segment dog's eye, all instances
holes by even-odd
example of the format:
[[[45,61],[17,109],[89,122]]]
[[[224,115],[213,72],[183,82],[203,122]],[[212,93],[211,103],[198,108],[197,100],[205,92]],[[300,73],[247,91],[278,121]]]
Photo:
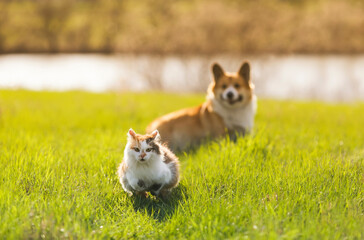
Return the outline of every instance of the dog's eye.
[[[148,148],[147,147],[146,152],[150,152],[154,149],[151,148]]]
[[[134,151],[139,152],[140,152],[140,149],[136,147],[135,146]]]
[[[235,83],[234,86],[235,88],[239,88],[241,86],[237,83]]]
[[[226,89],[227,87],[226,83],[225,85],[224,83],[222,86],[223,89]]]

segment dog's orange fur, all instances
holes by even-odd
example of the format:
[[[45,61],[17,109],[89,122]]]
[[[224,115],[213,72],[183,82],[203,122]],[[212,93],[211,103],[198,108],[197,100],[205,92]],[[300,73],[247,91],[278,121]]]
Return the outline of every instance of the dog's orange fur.
[[[228,115],[230,111],[233,114],[239,107],[243,107],[252,101],[254,87],[250,80],[250,64],[244,63],[241,67],[238,73],[225,73],[218,64],[214,64],[212,69],[214,78],[208,89],[208,96],[206,101],[197,107],[189,108],[170,113],[155,120],[147,127],[148,134],[157,128],[164,140],[166,140],[170,147],[177,150],[183,150],[189,147],[197,145],[203,140],[209,138],[214,138],[222,136],[229,131],[239,131],[244,133],[246,129],[229,123],[229,120],[224,115]],[[231,103],[222,97],[222,95],[227,86],[233,86],[239,96],[243,96],[242,100],[235,103]],[[227,114],[218,109],[220,108],[227,111]]]
[[[196,107],[184,109],[168,114],[157,119],[148,126],[147,132],[153,131],[153,129],[157,129],[171,148],[179,150],[185,149],[187,147],[199,144],[201,140],[210,137],[214,138],[223,135],[225,131],[225,127],[222,118],[214,112],[211,105],[211,101],[208,101]]]

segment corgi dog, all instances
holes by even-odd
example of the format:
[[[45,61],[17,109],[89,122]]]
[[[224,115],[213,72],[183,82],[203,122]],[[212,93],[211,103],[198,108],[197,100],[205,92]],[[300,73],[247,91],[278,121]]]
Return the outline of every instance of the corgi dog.
[[[199,106],[180,110],[161,117],[153,121],[147,128],[147,132],[150,133],[157,129],[168,143],[172,149],[181,151],[199,144],[206,139],[211,139],[223,136],[228,133],[233,139],[236,133],[244,135],[252,130],[257,106],[257,99],[254,93],[254,85],[251,80],[251,70],[249,62],[244,62],[237,73],[231,73],[225,72],[221,66],[216,63],[212,65],[213,80],[208,88],[206,101]]]

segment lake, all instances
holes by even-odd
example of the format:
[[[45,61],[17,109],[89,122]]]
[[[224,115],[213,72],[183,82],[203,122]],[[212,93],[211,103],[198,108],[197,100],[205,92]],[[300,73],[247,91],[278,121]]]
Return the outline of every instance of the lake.
[[[256,94],[262,98],[331,101],[335,102],[360,101],[364,100],[364,55],[351,56],[341,55],[294,55],[276,56],[272,55],[252,56],[237,56],[223,55],[203,57],[199,56],[161,56],[139,55],[113,55],[79,54],[38,55],[28,54],[15,54],[11,55],[0,55],[0,88],[11,89],[49,90],[54,91],[82,90],[95,92],[116,91],[147,91],[158,90],[182,93],[199,92],[205,92],[207,86],[211,80],[211,73],[210,69],[213,62],[218,62],[227,71],[237,71],[244,60],[249,60],[252,67],[252,79],[256,87]]]

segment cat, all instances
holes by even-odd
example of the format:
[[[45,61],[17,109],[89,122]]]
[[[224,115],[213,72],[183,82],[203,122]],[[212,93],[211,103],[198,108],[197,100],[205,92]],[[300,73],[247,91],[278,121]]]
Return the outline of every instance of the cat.
[[[171,150],[166,146],[161,143],[161,138],[157,129],[150,134],[144,135],[136,134],[134,130],[130,129],[127,135],[127,143],[124,152],[124,158],[118,169],[118,174],[120,182],[123,188],[130,196],[134,194],[147,196],[147,192],[149,192],[153,195],[157,196],[166,197],[170,192],[174,188],[179,184],[179,160]]]

